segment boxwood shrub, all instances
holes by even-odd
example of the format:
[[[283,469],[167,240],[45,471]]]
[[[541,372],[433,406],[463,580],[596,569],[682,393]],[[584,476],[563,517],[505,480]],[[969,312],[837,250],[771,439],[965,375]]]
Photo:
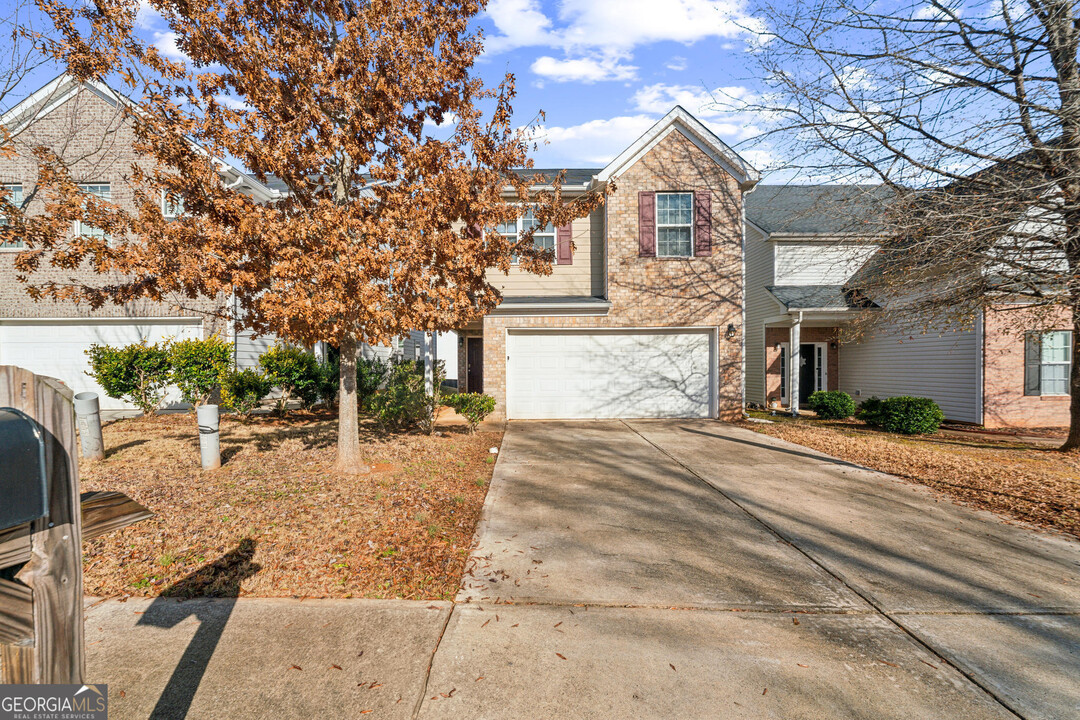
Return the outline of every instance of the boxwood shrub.
[[[910,435],[935,433],[944,419],[944,415],[937,404],[932,399],[906,396],[901,396],[886,399],[870,398],[861,404],[858,416],[869,425],[890,432]]]
[[[814,391],[809,398],[809,407],[822,419],[845,419],[856,413],[856,405],[850,395],[841,391]]]

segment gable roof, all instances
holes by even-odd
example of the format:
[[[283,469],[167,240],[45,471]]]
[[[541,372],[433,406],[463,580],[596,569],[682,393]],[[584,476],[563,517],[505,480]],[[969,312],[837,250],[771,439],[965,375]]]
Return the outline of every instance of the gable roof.
[[[806,286],[767,286],[766,290],[788,310],[853,310],[878,308],[879,306],[857,292],[842,285],[808,285]]]
[[[894,191],[882,185],[758,185],[753,191],[744,195],[746,218],[771,235],[833,235],[852,234],[871,235],[880,233],[883,213],[888,200],[893,197]]]
[[[679,131],[707,155],[733,176],[744,190],[756,184],[760,179],[760,173],[720,139],[699,120],[680,106],[675,107],[598,173],[598,181],[605,182],[616,177],[648,152],[673,131]]]
[[[116,92],[104,82],[93,80],[81,81],[65,72],[25,98],[0,117],[0,123],[16,132],[42,119],[75,97],[81,89],[91,92],[114,107],[126,106],[136,112],[146,112],[139,104],[127,97]],[[248,190],[255,199],[264,202],[278,198],[279,193],[229,162],[217,157],[212,157],[220,173],[231,186]],[[205,147],[188,137],[188,141],[200,154],[209,155]]]

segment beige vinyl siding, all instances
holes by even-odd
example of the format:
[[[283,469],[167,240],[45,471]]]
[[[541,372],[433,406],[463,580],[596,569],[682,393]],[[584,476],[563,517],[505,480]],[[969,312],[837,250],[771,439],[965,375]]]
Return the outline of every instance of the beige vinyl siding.
[[[931,398],[938,404],[948,419],[969,422],[981,422],[978,366],[979,360],[978,336],[973,323],[964,329],[921,334],[916,329],[905,332],[898,328],[883,328],[853,344],[844,344],[840,350],[839,389],[849,393],[858,402],[872,396],[881,398],[905,395]]]
[[[864,264],[876,248],[868,245],[836,244],[818,241],[797,243],[787,242],[775,242],[775,285],[835,285],[844,283]]]
[[[575,246],[572,265],[553,265],[551,275],[543,276],[527,273],[513,266],[507,276],[496,270],[489,271],[489,282],[501,290],[506,297],[537,296],[599,296],[603,294],[603,208],[586,217],[574,220],[572,224],[572,239]]]
[[[745,234],[746,290],[746,317],[745,340],[746,375],[745,381],[747,402],[764,404],[766,400],[765,377],[765,318],[779,314],[781,309],[764,288],[773,283],[773,246],[762,233],[752,226],[747,224]]]

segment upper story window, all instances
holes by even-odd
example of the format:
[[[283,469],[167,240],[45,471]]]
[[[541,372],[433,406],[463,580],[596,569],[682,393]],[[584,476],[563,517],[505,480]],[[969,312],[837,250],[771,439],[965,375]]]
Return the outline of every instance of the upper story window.
[[[162,212],[164,219],[168,222],[173,221],[184,215],[184,205],[183,198],[178,196],[170,199],[169,194],[163,190],[162,193]]]
[[[555,229],[551,224],[542,227],[530,209],[522,216],[512,221],[500,223],[496,229],[497,233],[506,237],[508,241],[516,243],[523,233],[536,228],[533,238],[533,244],[537,249],[554,251],[556,244],[556,236]],[[518,258],[515,254],[512,258],[513,263],[518,263]]]
[[[12,205],[21,206],[24,198],[23,193],[23,186],[20,184],[4,184],[0,186],[0,191]],[[25,243],[22,240],[10,239],[0,236],[0,249],[17,249],[25,247]],[[0,213],[0,227],[8,226],[8,219]]]
[[[88,183],[84,184],[79,184],[78,188],[85,193],[107,201],[111,201],[111,188],[109,183]],[[75,222],[75,230],[76,234],[84,237],[99,238],[105,238],[105,233],[102,229],[96,228],[80,220]]]
[[[1072,348],[1072,331],[1053,331],[1045,333],[1028,333],[1025,338],[1025,395],[1069,395],[1069,384]]]
[[[694,194],[687,192],[667,192],[656,194],[656,249],[658,257],[689,257],[693,255],[693,232],[694,228],[693,207]]]

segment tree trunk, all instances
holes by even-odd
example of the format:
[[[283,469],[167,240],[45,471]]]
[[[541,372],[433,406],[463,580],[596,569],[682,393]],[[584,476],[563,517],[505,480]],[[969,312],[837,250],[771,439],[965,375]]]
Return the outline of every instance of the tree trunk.
[[[366,473],[370,470],[362,461],[358,430],[357,359],[357,339],[351,334],[346,334],[341,341],[340,352],[339,397],[339,421],[337,450],[336,471],[346,474],[359,474]]]
[[[1072,310],[1072,340],[1070,377],[1069,381],[1070,399],[1070,427],[1069,434],[1064,444],[1060,449],[1068,452],[1080,453],[1080,305],[1075,305]]]

